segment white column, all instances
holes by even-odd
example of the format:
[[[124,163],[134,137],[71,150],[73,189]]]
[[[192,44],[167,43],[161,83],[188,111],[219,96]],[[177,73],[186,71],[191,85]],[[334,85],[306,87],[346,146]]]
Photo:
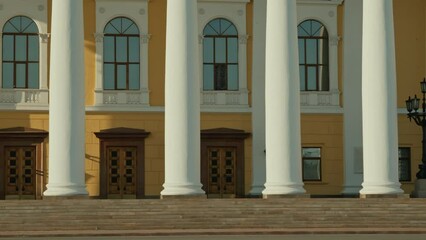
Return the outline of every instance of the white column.
[[[85,92],[83,25],[83,9],[82,0],[52,0],[52,7],[51,45],[50,86],[49,136],[49,181],[47,189],[44,193],[45,196],[70,196],[87,195],[85,184]]]
[[[165,95],[165,178],[164,189],[161,193],[162,197],[171,196],[185,196],[204,195],[204,191],[201,189],[200,176],[200,96],[198,76],[198,48],[197,21],[197,0],[173,0],[167,2],[166,50]]]
[[[398,146],[397,123],[397,104],[395,52],[392,0],[363,1],[363,13],[362,86],[363,142],[364,176],[363,188],[360,192],[361,196],[384,194],[398,195],[402,193],[398,179]]]
[[[359,50],[362,49],[362,1],[358,0],[346,0],[344,5],[345,9],[344,15],[343,52],[343,65],[344,119],[344,188],[341,194],[348,195],[358,195],[361,187],[363,177],[362,140],[362,105],[361,97],[362,61],[362,52]]]
[[[250,193],[250,195],[261,195],[264,188],[264,184],[266,180],[265,151],[265,88],[265,56],[266,12],[266,0],[255,0],[253,4],[254,11],[253,12],[253,56],[257,56],[253,58],[252,71],[252,121],[252,139],[253,143],[252,154],[252,183]]]
[[[266,134],[266,177],[265,190],[262,192],[265,198],[275,195],[297,195],[305,193],[301,175],[301,157],[300,102],[297,31],[296,0],[267,0],[266,42],[265,94]]]

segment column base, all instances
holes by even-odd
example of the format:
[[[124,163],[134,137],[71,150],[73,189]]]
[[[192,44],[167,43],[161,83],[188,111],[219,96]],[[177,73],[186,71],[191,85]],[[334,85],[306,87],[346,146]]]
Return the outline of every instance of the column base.
[[[58,198],[74,198],[74,197],[78,198],[83,197],[87,197],[88,199],[88,193],[85,185],[69,184],[64,185],[58,184],[47,184],[47,189],[43,194],[43,198],[47,198],[51,197]]]
[[[263,196],[270,196],[275,195],[279,196],[284,195],[303,195],[307,193],[303,187],[303,184],[286,184],[288,185],[282,184],[270,184],[266,183],[265,186],[265,190],[261,192]]]
[[[400,188],[400,184],[399,182],[397,183],[378,183],[373,184],[369,183],[364,183],[362,184],[363,188],[359,191],[360,196],[363,195],[373,195],[371,196],[378,195],[400,195],[404,193],[402,189]]]
[[[168,198],[169,196],[173,198],[183,198],[187,196],[191,198],[197,198],[197,196],[204,195],[205,197],[205,193],[201,188],[201,183],[200,185],[196,184],[190,185],[191,184],[185,185],[180,185],[164,184],[163,186],[164,190],[160,192],[161,196],[161,199]]]
[[[413,197],[418,198],[426,198],[426,179],[417,179],[415,183],[415,188],[413,192]]]

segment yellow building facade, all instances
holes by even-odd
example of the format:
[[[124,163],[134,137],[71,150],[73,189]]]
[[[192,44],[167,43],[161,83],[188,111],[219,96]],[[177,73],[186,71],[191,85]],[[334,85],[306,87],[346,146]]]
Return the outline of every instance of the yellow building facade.
[[[85,161],[85,186],[90,197],[130,197],[155,198],[160,196],[165,180],[165,96],[167,0],[126,0],[122,1],[106,0],[83,0],[84,32]],[[201,142],[200,157],[200,181],[208,197],[244,197],[261,195],[261,191],[256,190],[256,181],[265,183],[265,167],[256,167],[265,161],[268,150],[265,146],[261,120],[256,119],[262,111],[262,107],[253,107],[259,96],[259,84],[265,81],[261,57],[257,54],[263,52],[265,27],[261,27],[266,21],[266,4],[263,0],[219,1],[200,0],[197,7],[198,25],[197,34],[200,52],[199,75],[201,87],[200,116]],[[31,141],[14,136],[45,132],[49,133],[49,103],[47,95],[50,87],[51,55],[52,0],[0,0],[0,24],[3,28],[3,64],[0,70],[3,79],[0,91],[0,115],[1,155],[0,175],[3,181],[0,190],[0,197],[4,199],[23,198],[42,198],[51,173],[50,163],[55,160],[49,157],[49,137],[45,136],[41,142]],[[348,1],[297,0],[298,25],[311,20],[324,24],[328,31],[327,39],[329,84],[325,89],[305,89],[300,92],[301,110],[301,174],[306,192],[312,196],[336,196],[358,194],[361,184],[356,178],[362,175],[362,145],[352,144],[352,151],[344,148],[351,134],[358,134],[361,129],[345,127],[345,108],[352,99],[346,97],[346,70],[352,63],[350,53],[345,52],[347,42],[346,35],[352,28],[345,29],[348,19],[348,13],[356,3]],[[409,95],[420,94],[419,83],[426,74],[426,2],[421,0],[393,0],[397,85],[398,144],[408,162],[399,163],[399,172],[404,171],[401,188],[408,194],[413,191],[419,164],[421,160],[421,129],[406,118],[405,101]],[[131,20],[138,26],[139,56],[139,85],[135,91],[130,90],[118,91],[106,89],[103,80],[106,75],[103,57],[106,51],[103,47],[107,38],[106,27],[111,20],[122,17]],[[234,24],[238,30],[237,38],[238,70],[238,91],[216,90],[203,88],[207,63],[203,63],[203,44],[206,40],[205,27],[213,19],[225,19]],[[13,87],[6,85],[6,37],[9,32],[5,27],[8,21],[19,16],[26,16],[37,24],[39,37],[38,85],[34,94],[41,97],[31,97],[31,87],[16,87],[17,75]],[[359,189],[346,192],[348,164],[353,165],[354,183]],[[38,146],[36,155],[26,156],[26,146]],[[25,159],[40,162],[30,167],[26,167]],[[29,192],[21,189],[32,184],[35,191]],[[142,149],[136,147],[136,142],[143,142]],[[362,11],[354,12],[353,16],[362,15]],[[22,171],[26,177],[19,177],[17,173]],[[349,162],[345,159],[349,156],[355,159]],[[135,161],[128,166],[126,160]],[[10,60],[16,64],[20,64],[18,60]],[[147,133],[140,136],[142,129]],[[299,31],[299,45],[302,39]],[[227,187],[232,190],[223,191]]]

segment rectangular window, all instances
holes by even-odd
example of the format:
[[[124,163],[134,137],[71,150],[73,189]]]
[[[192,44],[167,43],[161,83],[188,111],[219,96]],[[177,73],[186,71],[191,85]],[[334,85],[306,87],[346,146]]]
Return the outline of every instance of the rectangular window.
[[[399,161],[398,167],[399,173],[399,181],[411,181],[411,149],[408,147],[401,147],[398,149]]]
[[[317,147],[303,147],[302,150],[302,169],[303,181],[321,181],[321,148]]]

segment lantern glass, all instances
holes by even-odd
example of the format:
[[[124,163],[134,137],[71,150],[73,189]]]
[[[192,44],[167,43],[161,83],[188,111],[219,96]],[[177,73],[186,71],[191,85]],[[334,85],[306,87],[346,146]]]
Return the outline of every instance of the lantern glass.
[[[407,101],[406,99],[406,105],[407,111],[411,113],[413,109],[412,102],[412,100],[410,96]]]
[[[426,93],[426,79],[424,79],[421,83],[420,81],[421,85],[421,89],[422,93]]]
[[[415,96],[412,100],[412,109],[413,107],[414,111],[417,111],[419,108],[420,101],[419,98],[417,98],[416,94]]]

